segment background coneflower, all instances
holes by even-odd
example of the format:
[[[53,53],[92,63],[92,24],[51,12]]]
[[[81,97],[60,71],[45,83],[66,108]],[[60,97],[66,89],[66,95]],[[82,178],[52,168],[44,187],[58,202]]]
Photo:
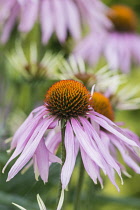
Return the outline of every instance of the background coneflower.
[[[108,17],[111,21],[114,26],[110,30],[101,33],[93,32],[83,39],[77,46],[74,51],[74,54],[77,56],[83,57],[84,60],[88,61],[89,64],[92,65],[96,64],[99,59],[103,56],[105,57],[109,66],[112,70],[118,70],[120,69],[123,73],[127,73],[130,71],[131,67],[131,63],[133,63],[137,65],[140,65],[140,36],[136,32],[137,21],[136,16],[133,10],[127,6],[121,5],[114,5],[108,11],[107,15]]]

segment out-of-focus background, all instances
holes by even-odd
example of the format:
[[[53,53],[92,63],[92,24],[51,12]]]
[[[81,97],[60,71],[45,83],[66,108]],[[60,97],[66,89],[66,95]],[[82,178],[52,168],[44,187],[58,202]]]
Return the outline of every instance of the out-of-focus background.
[[[54,35],[46,46],[42,46],[40,38],[40,33],[37,23],[30,33],[25,37],[21,37],[15,28],[11,35],[10,40],[4,45],[0,45],[0,172],[11,155],[5,151],[9,150],[10,143],[4,141],[11,137],[19,126],[28,115],[33,108],[43,103],[44,97],[47,90],[56,80],[39,77],[34,77],[33,79],[27,78],[19,73],[15,73],[14,68],[9,62],[8,57],[15,47],[15,43],[20,40],[23,48],[28,58],[30,42],[36,42],[39,57],[39,61],[46,50],[50,50],[56,53],[60,51],[66,56],[70,53],[71,39],[67,39],[69,41],[62,45],[57,42]],[[39,209],[36,199],[36,194],[39,193],[44,202],[49,209],[55,209],[58,191],[60,166],[57,164],[53,164],[50,169],[49,182],[44,185],[42,180],[36,181],[34,177],[34,173],[32,167],[27,170],[27,172],[22,175],[20,173],[14,177],[11,181],[6,182],[7,174],[10,167],[11,163],[6,170],[4,174],[0,173],[0,210],[11,210],[18,209],[12,205],[12,202],[16,203],[30,210],[34,210]],[[86,173],[84,177],[84,184],[82,188],[81,201],[80,210],[117,210],[121,209],[126,210],[140,210],[140,176],[128,168],[128,172],[132,175],[132,178],[123,177],[124,181],[124,186],[121,185],[119,177],[116,177],[120,189],[119,193],[106,177],[103,174],[104,186],[103,191],[99,185],[95,185]],[[134,111],[117,111],[116,116],[116,121],[124,121],[126,126],[140,136],[140,110]],[[75,187],[78,177],[78,167],[76,167],[72,176],[69,191],[65,193],[65,200],[63,210],[72,210],[75,194]],[[140,2],[137,0],[130,1],[124,0],[123,1],[119,0],[115,2],[114,0],[104,0],[103,2],[109,6],[115,3],[123,3],[130,6],[136,12],[138,19],[138,32],[140,35]],[[132,84],[132,88],[140,84],[140,67],[132,67],[129,77],[128,83]],[[104,65],[106,61],[103,61],[98,64],[99,68]]]

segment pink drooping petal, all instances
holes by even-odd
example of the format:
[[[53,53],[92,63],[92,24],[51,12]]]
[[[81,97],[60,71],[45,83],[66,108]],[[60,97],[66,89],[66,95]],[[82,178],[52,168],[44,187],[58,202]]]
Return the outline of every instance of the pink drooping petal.
[[[123,141],[133,146],[139,146],[135,143],[136,142],[130,139],[125,136],[123,131],[115,124],[110,120],[102,115],[96,112],[97,113],[93,112],[98,116],[100,117],[96,117],[95,115],[90,115],[90,117],[94,119],[96,123],[97,122],[99,124],[108,131],[112,133],[122,140]]]
[[[65,9],[63,3],[65,3],[60,0],[52,0],[53,12],[53,14],[55,18],[55,23],[54,21],[56,33],[58,38],[60,42],[64,42],[66,38],[67,35],[66,24],[65,10],[63,9]]]
[[[115,176],[114,169],[109,166],[105,161],[104,163],[106,170],[108,176],[113,185],[115,186],[119,193],[120,190],[117,184],[116,185]],[[123,181],[121,178],[121,182],[123,185]]]
[[[82,147],[80,147],[82,158],[84,165],[85,168],[90,177],[92,178],[95,183],[97,182],[96,179],[98,178],[99,181],[103,189],[103,184],[100,174],[98,165],[95,164],[94,161],[92,161],[88,155],[89,154],[86,154]],[[119,188],[116,183],[115,180],[113,168],[112,168],[106,163],[107,162],[103,160],[103,162],[105,169],[106,173],[108,176],[113,185],[115,186],[118,191],[119,191]],[[122,182],[122,179],[121,180]]]
[[[138,164],[133,160],[127,151],[126,149],[125,151],[125,146],[121,145],[121,144],[117,139],[112,136],[113,143],[117,148],[120,152],[126,164],[133,169],[136,173],[140,173],[140,168]]]
[[[92,32],[92,33],[80,41],[74,50],[74,52],[73,52],[76,57],[81,57],[88,62],[91,66],[96,64],[100,58],[100,57],[102,53],[103,48],[104,44],[105,34],[106,33],[102,34],[94,32]]]
[[[75,155],[75,149],[74,134],[71,126],[69,122],[68,121],[66,125],[65,136],[65,140],[64,140],[66,152],[66,158],[64,164],[62,168],[61,175],[62,188],[65,189],[67,186],[69,182],[71,175],[73,171],[77,155],[76,153]]]
[[[133,139],[140,147],[140,140],[139,136],[138,136],[133,132],[127,128],[122,128],[122,129],[128,136],[128,138]],[[132,148],[131,146],[130,148]]]
[[[28,130],[24,131],[28,134],[27,135],[23,135],[23,133],[21,133],[21,137],[19,143],[18,143],[16,148],[9,160],[7,162],[2,171],[4,173],[5,170],[8,164],[15,158],[27,147],[31,144],[38,133],[43,125],[45,121],[42,121],[39,125],[35,127],[33,125],[33,130],[31,130],[33,132],[30,132],[30,129],[27,131]]]
[[[93,141],[95,141],[100,151],[100,152],[103,156],[105,160],[110,166],[116,170],[120,177],[121,177],[121,173],[120,169],[118,165],[110,154],[108,150],[107,149],[106,144],[105,146],[104,142],[99,136],[94,128],[88,121],[81,117],[80,119],[84,127],[87,132],[91,133],[92,137],[93,137]]]
[[[31,30],[37,18],[38,14],[38,4],[39,4],[38,0],[34,1],[30,0],[26,1],[24,1],[24,3],[21,7],[21,11],[20,22],[19,27],[18,27],[20,31],[25,32],[27,32]]]
[[[104,169],[103,163],[102,162],[98,153],[92,146],[89,137],[88,139],[88,135],[83,130],[81,127],[79,122],[73,118],[71,120],[72,127],[74,131],[78,141],[79,141],[79,143],[82,147],[84,150],[94,162],[98,165],[103,169]]]
[[[129,45],[130,39],[128,39],[127,34],[120,34],[118,42],[118,52],[119,60],[120,64],[119,65],[121,70],[122,68],[123,73],[129,73],[131,64],[131,49],[130,45],[131,47],[130,43]],[[125,60],[124,58],[125,56]]]
[[[54,118],[49,118],[51,119],[46,119],[46,121],[34,139],[34,141],[28,146],[30,147],[25,147],[25,148],[20,156],[12,167],[8,174],[8,178],[7,181],[8,181],[14,177],[24,166],[33,156],[33,155],[35,152],[37,148],[39,143],[48,127],[50,124],[51,123],[53,122]]]
[[[39,125],[33,129],[33,133],[31,133],[29,137],[29,135],[26,136],[28,137],[27,139],[25,134],[23,137],[21,132],[21,139],[14,152],[6,164],[3,169],[3,174],[4,172],[4,171],[9,163],[15,158],[24,150],[30,146],[35,138],[39,132],[41,128],[45,122],[45,120],[41,121]],[[27,132],[30,132],[30,128],[29,131]]]
[[[48,129],[54,129],[56,126],[58,122],[57,121],[57,120],[53,122],[49,125]]]
[[[41,106],[39,107],[38,107],[31,112],[30,114],[18,129],[14,135],[14,136],[11,143],[11,148],[10,148],[11,150],[15,148],[17,146],[17,142],[21,136],[21,134],[25,132],[27,127],[28,127],[29,124],[30,126],[31,121],[35,115],[36,113],[36,117],[44,112],[46,108],[44,107],[46,106]]]
[[[52,131],[50,131],[45,140],[46,147],[50,150],[48,151],[51,151],[53,153],[55,153],[61,141],[61,132],[56,133],[53,129]]]
[[[96,185],[97,183],[97,176],[98,178],[97,174],[97,170],[98,166],[91,160],[85,152],[82,147],[80,147],[81,155],[82,159],[85,169],[86,170],[88,174],[94,182]]]
[[[132,39],[131,40],[130,44],[131,42],[131,53],[133,57],[133,62],[140,65],[140,36],[136,34],[132,33],[134,34],[131,34],[128,38]]]
[[[108,36],[106,40],[104,48],[104,52],[103,52],[108,62],[109,66],[112,70],[118,70],[119,68],[119,59],[117,49],[117,44],[118,46],[117,39],[117,34],[111,34],[113,33],[109,34],[108,35]]]
[[[48,180],[49,166],[49,153],[48,149],[47,149],[43,138],[42,138],[35,152],[37,164],[38,170],[41,178],[44,182],[45,184]]]
[[[49,0],[42,0],[40,7],[41,7],[40,10],[40,19],[42,30],[42,41],[45,45],[47,43],[51,36],[53,32],[54,28],[54,21],[55,21],[53,17],[53,14],[54,16],[51,6],[52,1],[51,3]]]
[[[7,0],[1,0],[0,3],[0,9],[1,7],[0,14],[0,23],[4,23],[4,21],[7,21],[5,20],[9,17],[8,16],[12,10],[14,4],[15,5],[16,4],[16,0],[9,0],[11,1]]]
[[[49,162],[51,163],[55,163],[56,162],[62,164],[62,162],[60,158],[59,158],[55,155],[49,151]]]
[[[80,37],[81,32],[80,25],[81,25],[80,20],[80,16],[77,8],[76,7],[75,3],[73,1],[65,0],[63,3],[65,7],[64,6],[65,10],[65,15],[67,19],[67,26],[70,32],[75,39],[79,39]]]
[[[17,16],[18,5],[15,5],[12,9],[12,13],[10,17],[11,18],[8,18],[4,26],[1,37],[1,41],[3,44],[7,42],[10,36],[10,34],[15,24]]]

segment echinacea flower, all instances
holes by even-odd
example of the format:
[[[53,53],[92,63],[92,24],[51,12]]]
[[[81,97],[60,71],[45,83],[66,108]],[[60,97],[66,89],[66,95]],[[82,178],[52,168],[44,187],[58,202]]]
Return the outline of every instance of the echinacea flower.
[[[65,131],[64,138],[64,142],[66,150],[66,157],[61,174],[62,190],[66,189],[70,179],[79,149],[81,154],[84,165],[87,172],[96,184],[98,179],[102,186],[102,180],[100,174],[100,169],[102,169],[104,173],[108,175],[112,183],[118,188],[111,170],[115,170],[121,178],[121,169],[114,158],[106,148],[105,142],[101,140],[99,129],[100,127],[113,135],[121,141],[121,142],[131,146],[139,147],[138,143],[132,139],[114,123],[106,117],[94,111],[90,105],[92,96],[81,82],[70,80],[63,80],[54,84],[46,93],[44,105],[33,110],[29,116],[17,131],[14,136],[11,145],[11,150],[15,148],[14,152],[9,160],[3,170],[4,171],[9,162],[18,156],[18,158],[8,173],[8,181],[14,177],[33,157],[35,172],[36,175],[40,174],[41,178],[46,182],[48,178],[48,173],[50,162],[61,162],[53,153],[56,151],[49,150],[50,146],[47,148],[45,144],[44,136],[46,131],[50,129],[54,129],[60,122],[64,121]],[[49,144],[56,145],[59,138],[51,138]]]
[[[91,27],[102,28],[103,26],[110,27],[110,22],[105,15],[106,11],[108,10],[104,4],[99,0],[87,0],[86,2],[83,0],[41,0],[4,0],[0,0],[0,23],[2,26],[2,31],[1,40],[4,44],[9,38],[12,30],[16,22],[18,22],[18,27],[19,31],[24,32],[29,32],[33,27],[35,23],[38,20],[41,26],[42,34],[42,42],[46,44],[55,31],[57,37],[60,42],[64,42],[67,37],[67,31],[69,31],[73,38],[78,39],[80,36],[81,30],[81,26],[84,21]]]
[[[56,161],[61,162],[54,156],[52,154],[46,147],[46,151],[44,145],[45,143],[43,137],[45,133],[48,129],[54,129],[61,119],[65,120],[65,138],[66,156],[66,160],[64,165],[62,169],[62,186],[64,190],[67,186],[74,167],[78,150],[80,149],[82,155],[86,157],[95,167],[94,182],[98,177],[101,183],[101,179],[99,173],[100,168],[108,175],[111,180],[115,185],[118,188],[113,177],[112,178],[111,168],[115,169],[121,177],[120,169],[110,154],[104,153],[103,147],[105,149],[103,144],[101,141],[95,126],[95,127],[90,123],[89,118],[93,119],[95,124],[103,127],[107,131],[112,133],[123,141],[132,146],[138,146],[136,142],[125,136],[122,132],[120,128],[116,126],[113,122],[102,116],[102,114],[100,118],[99,114],[94,112],[90,105],[91,96],[83,84],[77,81],[71,80],[62,80],[62,81],[55,83],[47,92],[44,105],[39,107],[32,111],[30,115],[17,131],[14,136],[12,141],[11,148],[15,150],[5,167],[6,167],[8,163],[20,154],[20,156],[12,167],[8,175],[8,180],[14,177],[27,163],[32,157],[35,157],[34,166],[38,168],[42,179],[46,181],[44,172],[43,167],[43,162],[47,158],[48,162]],[[43,158],[39,157],[39,155],[43,155]],[[40,153],[41,150],[45,152]],[[53,144],[54,138],[51,143]],[[86,165],[86,171],[88,166]],[[89,127],[91,130],[90,132]]]
[[[120,138],[113,134],[109,132],[108,132],[100,126],[99,128],[98,126],[98,132],[100,133],[100,137],[104,143],[107,151],[110,153],[113,158],[118,164],[119,165],[122,172],[124,174],[129,177],[130,177],[125,168],[125,166],[120,163],[118,156],[118,150],[121,155],[124,162],[137,173],[139,174],[140,172],[140,166],[139,168],[140,158],[138,152],[135,147],[130,146],[127,142],[121,141]],[[115,118],[113,109],[109,99],[102,94],[98,92],[94,92],[93,97],[92,95],[91,105],[94,109],[97,115],[103,119],[106,119],[103,117],[107,117],[110,123],[114,121]],[[138,136],[130,130],[126,128],[121,128],[121,133],[123,134],[134,141],[135,142],[140,146],[140,140]],[[94,117],[90,117],[93,118],[94,120]]]
[[[59,63],[61,62],[62,56],[60,53],[56,55],[50,52],[45,52],[41,59],[40,57],[37,46],[35,43],[31,43],[27,49],[26,48],[26,52],[28,48],[28,53],[26,53],[22,46],[23,45],[19,42],[16,42],[15,48],[11,51],[6,55],[7,59],[9,62],[6,63],[8,70],[9,68],[9,73],[12,77],[19,78],[23,78],[29,81],[32,80],[42,79],[42,80],[50,78],[52,79],[52,75],[51,72],[53,68],[53,71],[57,71],[58,69]]]
[[[111,21],[114,26],[115,27],[110,30],[106,31],[106,33],[99,33],[91,32],[86,38],[81,41],[75,49],[74,52],[76,56],[81,56],[85,60],[91,65],[93,65],[98,61],[100,57],[104,56],[108,62],[109,66],[112,70],[118,70],[120,69],[123,73],[127,73],[129,72],[131,67],[131,63],[133,63],[137,65],[140,65],[140,36],[136,32],[137,21],[134,13],[129,7],[122,5],[113,5],[107,14],[108,17]]]

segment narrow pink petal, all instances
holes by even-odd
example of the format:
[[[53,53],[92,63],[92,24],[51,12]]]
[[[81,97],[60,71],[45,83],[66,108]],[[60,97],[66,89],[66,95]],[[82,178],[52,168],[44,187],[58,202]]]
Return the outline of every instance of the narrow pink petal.
[[[56,162],[62,164],[62,162],[60,158],[59,158],[55,155],[49,151],[49,162],[54,163]]]
[[[80,148],[83,162],[86,170],[89,175],[93,180],[96,184],[96,179],[97,177],[103,189],[103,185],[102,180],[100,176],[98,166],[96,165],[95,164],[86,154],[83,149],[82,147]],[[109,166],[104,160],[104,166],[108,176],[113,185],[115,186],[118,191],[119,191],[119,187],[117,185],[115,181],[113,170],[110,166],[109,168]]]
[[[84,132],[79,122],[73,118],[72,117],[71,122],[72,126],[75,133],[76,137],[78,140],[80,144],[85,151],[93,161],[103,169],[104,169],[104,167],[99,155],[96,150],[95,150],[91,144],[90,139],[89,139],[87,134],[85,133],[87,132]]]
[[[35,152],[36,156],[36,159],[39,173],[41,178],[44,182],[45,184],[48,180],[49,166],[49,152],[46,147],[45,144],[44,139],[42,138]]]
[[[136,34],[132,34],[128,36],[131,36],[131,52],[134,63],[138,64],[139,66],[140,64],[140,36]]]
[[[67,33],[65,12],[64,8],[65,10],[63,3],[64,5],[64,2],[60,0],[52,0],[52,5],[54,10],[53,13],[55,14],[53,14],[55,18],[55,23],[54,21],[56,33],[58,38],[60,42],[64,42],[66,38]]]
[[[138,136],[133,132],[127,128],[122,128],[123,131],[127,134],[128,138],[133,139],[140,147],[140,140],[139,136]],[[131,145],[130,148],[132,148]]]
[[[15,136],[15,134],[12,141],[11,148],[13,148],[13,140],[15,145],[15,143],[16,143],[15,147],[17,148],[18,146],[18,148],[22,147],[23,143],[25,146],[26,144],[36,129],[39,124],[39,122],[43,121],[44,119],[42,118],[44,114],[44,113],[39,116],[34,117],[34,119],[32,119],[28,122],[30,123],[23,128],[25,129],[19,130],[22,132],[17,133],[19,134]]]
[[[88,120],[81,117],[80,119],[84,127],[87,132],[91,133],[91,134],[93,137],[93,141],[95,141],[101,153],[108,164],[116,170],[120,177],[121,177],[121,173],[120,169],[118,165],[112,157],[109,152],[105,144],[104,145],[104,140],[101,139],[94,128],[89,122],[90,121],[86,121]]]
[[[117,35],[112,33],[108,34],[108,39],[107,37],[104,49],[104,54],[108,62],[110,68],[114,70],[118,70],[119,68],[119,59],[117,49],[117,45],[119,41]]]
[[[5,24],[4,25],[4,26],[1,37],[1,41],[3,44],[7,42],[10,36],[10,34],[12,30],[14,25],[15,25],[18,12],[18,5],[15,5],[13,8],[9,18],[7,20]]]
[[[11,143],[11,148],[10,148],[11,150],[16,147],[17,143],[18,140],[22,133],[26,131],[27,126],[28,128],[28,123],[30,126],[31,120],[31,118],[32,120],[36,112],[40,112],[38,113],[40,114],[45,111],[45,106],[41,106],[33,110],[30,114],[18,129],[14,135]]]
[[[54,22],[53,15],[54,15],[52,10],[51,5],[52,2],[49,0],[44,1],[44,0],[41,2],[40,15],[40,19],[42,31],[42,40],[44,44],[46,44],[50,38],[54,30]]]
[[[94,182],[96,185],[97,183],[97,167],[98,167],[88,156],[85,152],[82,147],[80,147],[81,155],[83,162],[85,168],[88,174]]]
[[[115,186],[119,193],[120,190],[118,186],[115,181],[114,171],[111,167],[110,168],[108,164],[104,163],[106,170],[108,176],[113,185]],[[121,182],[123,185],[123,181],[121,178]]]
[[[130,37],[127,37],[127,34],[123,33],[125,34],[120,34],[120,37],[118,41],[118,51],[119,61],[120,65],[119,63],[120,69],[121,69],[123,73],[129,73],[130,69],[131,61],[131,56],[130,41],[131,41]],[[125,60],[124,58],[125,55]]]
[[[14,177],[24,166],[32,157],[34,153],[38,146],[38,145],[44,134],[44,133],[47,129],[50,124],[55,119],[53,118],[49,118],[51,119],[46,119],[46,121],[36,136],[34,140],[30,145],[28,145],[30,146],[25,148],[20,156],[12,167],[10,171],[9,172],[7,181],[8,181]]]
[[[56,127],[57,123],[58,123],[57,120],[53,122],[49,125],[48,129],[52,129]]]
[[[65,162],[62,168],[61,175],[62,188],[65,189],[67,186],[69,182],[71,175],[73,171],[77,155],[76,153],[75,155],[75,149],[74,136],[72,128],[69,122],[67,122],[65,133],[65,141],[66,157]]]
[[[70,32],[75,39],[79,39],[81,34],[81,32],[80,25],[81,25],[80,21],[80,17],[79,12],[74,2],[73,1],[65,0],[63,3],[65,7],[64,6],[67,20],[67,25]]]
[[[45,140],[46,147],[48,148],[50,152],[55,153],[55,152],[57,149],[61,141],[61,132],[55,133],[55,132],[53,129],[52,132],[51,130]],[[50,134],[52,135],[49,135]]]
[[[6,19],[11,15],[11,10],[12,12],[13,5],[14,5],[18,4],[16,2],[16,0],[9,0],[11,1],[7,0],[1,0],[0,3],[0,9],[1,7],[0,16],[0,23],[3,24]]]
[[[104,27],[111,28],[112,26],[112,24],[110,20],[106,17],[107,11],[107,9],[104,4],[101,3],[103,2],[92,0],[86,0],[88,1],[80,0],[82,1],[77,0],[78,3],[79,1],[79,7],[81,4],[82,16],[87,19],[88,22],[95,31],[96,28],[96,31],[100,29],[102,32]]]
[[[34,1],[30,0],[26,1],[24,1],[24,3],[21,7],[21,14],[19,27],[18,27],[20,31],[25,32],[27,32],[31,30],[37,18],[38,14],[38,5],[39,7],[38,3],[39,4],[38,0]]]
[[[123,131],[116,125],[111,121],[105,117],[103,115],[103,118],[100,114],[96,113],[96,115],[101,116],[101,118],[91,115],[89,116],[95,120],[96,123],[97,121],[97,123],[108,131],[112,133],[123,141],[129,144],[130,145],[134,146],[138,146],[134,141],[130,139],[125,136]],[[110,124],[107,122],[111,122]],[[113,125],[110,125],[111,124]]]
[[[3,169],[3,174],[4,172],[4,171],[9,163],[16,157],[27,147],[31,144],[38,133],[43,125],[45,121],[46,120],[42,120],[38,126],[37,123],[38,125],[38,120],[36,124],[32,118],[29,128],[22,132],[21,132],[17,146],[14,152],[6,164]]]
[[[126,151],[124,147],[123,149],[123,144],[122,146],[120,142],[115,139],[117,138],[113,138],[113,144],[117,147],[121,154],[126,164],[133,169],[136,173],[140,173],[140,168],[138,164],[133,160],[127,151],[127,149]]]
[[[80,144],[79,146],[79,142],[76,137],[77,136],[74,136],[75,140],[74,139],[75,143],[74,141],[75,147],[75,156],[77,156],[79,150]]]
[[[40,130],[44,123],[44,121],[43,121],[38,125],[40,126],[35,127],[35,128],[34,132],[30,134],[30,137],[29,136],[27,132],[27,136],[28,137],[30,138],[27,138],[26,139],[26,135],[25,135],[21,134],[21,141],[20,139],[19,143],[16,148],[14,152],[6,164],[3,169],[3,174],[4,172],[4,171],[9,163],[16,157],[24,150],[26,150],[24,149],[29,147],[27,146],[30,146],[36,136]],[[30,130],[29,131],[30,133]],[[23,135],[23,138],[22,136]]]

